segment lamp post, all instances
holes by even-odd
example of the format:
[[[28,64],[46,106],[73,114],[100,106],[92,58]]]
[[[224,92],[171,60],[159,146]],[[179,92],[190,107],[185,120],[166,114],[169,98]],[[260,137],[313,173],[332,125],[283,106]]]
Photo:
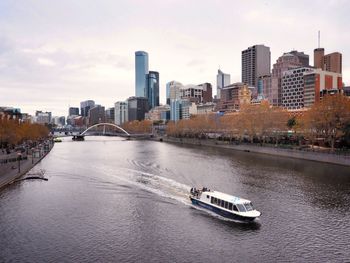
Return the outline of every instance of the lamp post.
[[[21,153],[17,153],[18,157],[18,173],[20,173],[20,162],[22,154]]]
[[[32,153],[32,164],[34,164],[34,150],[36,149],[33,148],[31,149]]]

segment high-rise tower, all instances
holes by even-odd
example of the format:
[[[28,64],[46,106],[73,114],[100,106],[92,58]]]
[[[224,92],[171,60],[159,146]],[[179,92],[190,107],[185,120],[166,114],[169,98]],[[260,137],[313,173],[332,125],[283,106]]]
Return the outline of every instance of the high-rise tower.
[[[262,76],[269,75],[271,66],[271,55],[270,48],[263,45],[255,45],[247,49],[242,51],[242,82],[255,87],[257,86],[258,77]]]
[[[223,73],[219,68],[217,76],[217,98],[220,99],[221,97],[221,90],[226,86],[230,85],[230,76],[231,75]]]
[[[149,106],[150,109],[155,107],[158,106],[159,106],[159,72],[153,71],[149,71],[149,75],[148,73],[147,78],[148,81],[146,97],[148,98]]]
[[[148,53],[143,51],[139,51],[135,52],[135,96],[138,97],[146,97],[147,95],[147,89],[148,85],[147,80],[147,74],[149,73],[148,58]]]

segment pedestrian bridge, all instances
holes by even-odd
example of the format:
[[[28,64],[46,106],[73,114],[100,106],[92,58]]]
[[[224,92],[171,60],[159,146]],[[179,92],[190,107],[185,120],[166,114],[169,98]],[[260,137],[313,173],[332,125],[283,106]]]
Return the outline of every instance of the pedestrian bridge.
[[[121,131],[128,136],[131,136],[126,130],[115,124],[111,123],[100,123],[93,125],[87,128],[87,129],[78,135],[83,136],[88,132],[88,131],[96,127],[100,127],[103,126],[104,128],[103,134],[105,134],[105,130],[106,126],[108,126],[116,128]]]
[[[147,138],[152,137],[152,134],[151,133],[143,134],[131,134],[127,131],[121,127],[115,124],[111,123],[99,123],[89,127],[81,133],[73,135],[72,139],[76,141],[83,141],[85,136],[88,135],[88,132],[97,127],[103,127],[103,132],[99,135],[112,136],[119,136],[116,134],[114,134],[106,133],[106,127],[112,127],[117,129],[122,132],[118,135],[120,136],[123,136],[129,138],[127,139],[136,138]]]

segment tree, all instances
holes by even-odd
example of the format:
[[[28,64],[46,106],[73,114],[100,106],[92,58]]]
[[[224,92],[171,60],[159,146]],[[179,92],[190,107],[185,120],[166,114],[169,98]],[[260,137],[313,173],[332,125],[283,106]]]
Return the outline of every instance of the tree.
[[[330,144],[332,152],[334,150],[334,146],[336,140],[341,138],[345,133],[344,132],[345,125],[350,121],[350,99],[340,93],[335,95],[326,95],[320,102],[316,102],[311,108],[304,116],[305,125],[308,134],[315,135],[326,139]]]

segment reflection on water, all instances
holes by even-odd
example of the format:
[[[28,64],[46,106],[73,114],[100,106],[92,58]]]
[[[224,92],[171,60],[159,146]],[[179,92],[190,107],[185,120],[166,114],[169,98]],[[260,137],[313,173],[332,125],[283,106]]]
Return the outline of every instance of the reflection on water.
[[[145,141],[127,141],[116,138],[89,137],[83,142],[73,142],[66,139],[62,144],[56,144],[52,152],[30,173],[35,173],[44,170],[49,182],[27,181],[14,184],[0,192],[0,261],[15,262],[81,262],[196,262],[200,261],[215,262],[232,262],[238,260],[244,262],[284,261],[301,262],[343,262],[349,259],[350,221],[350,168],[299,160],[196,146],[187,146]],[[262,217],[254,223],[241,223],[228,220],[204,210],[192,207],[187,194],[192,186],[203,186],[252,200],[256,208],[262,212]]]

